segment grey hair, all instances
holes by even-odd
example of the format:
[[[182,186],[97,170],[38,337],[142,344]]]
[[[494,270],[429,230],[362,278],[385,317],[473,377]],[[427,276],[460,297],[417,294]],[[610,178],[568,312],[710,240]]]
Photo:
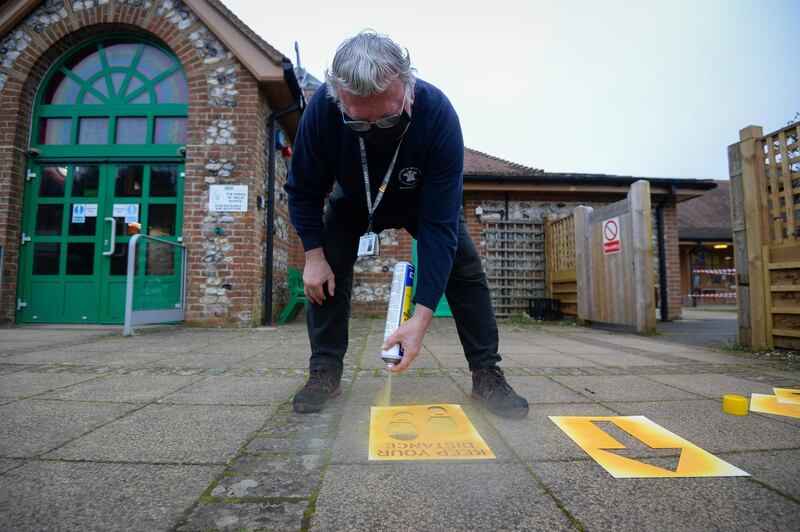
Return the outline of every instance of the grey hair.
[[[401,47],[385,35],[379,34],[373,30],[364,30],[355,36],[345,40],[337,49],[330,69],[326,70],[327,95],[338,104],[340,91],[344,90],[356,96],[367,97],[384,92],[390,83],[399,78],[407,88],[413,90],[415,78],[408,50]]]

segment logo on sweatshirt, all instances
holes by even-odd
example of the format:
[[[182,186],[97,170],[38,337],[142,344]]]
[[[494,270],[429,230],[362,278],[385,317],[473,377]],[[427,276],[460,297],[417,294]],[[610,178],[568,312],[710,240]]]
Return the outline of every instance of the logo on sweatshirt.
[[[400,182],[400,190],[416,188],[418,186],[420,181],[420,170],[415,167],[407,167],[407,168],[400,170],[398,174],[398,178]]]

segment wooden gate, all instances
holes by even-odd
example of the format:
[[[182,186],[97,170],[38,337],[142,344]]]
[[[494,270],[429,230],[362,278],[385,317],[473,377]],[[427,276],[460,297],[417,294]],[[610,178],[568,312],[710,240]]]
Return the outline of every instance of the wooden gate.
[[[652,334],[655,330],[655,295],[653,275],[653,251],[652,220],[649,182],[641,180],[633,183],[626,199],[595,209],[583,206],[576,208],[574,214],[576,251],[575,256],[577,287],[577,311],[579,322],[592,321],[633,326],[640,334]]]
[[[800,121],[765,136],[760,126],[749,126],[740,131],[740,142],[728,147],[729,170],[731,181],[732,214],[738,301],[739,343],[756,349],[771,346],[800,349]]]
[[[575,228],[574,215],[572,214],[558,220],[549,219],[545,229],[546,253],[546,284],[548,297],[560,300],[562,313],[566,316],[577,317],[577,293],[575,255]]]

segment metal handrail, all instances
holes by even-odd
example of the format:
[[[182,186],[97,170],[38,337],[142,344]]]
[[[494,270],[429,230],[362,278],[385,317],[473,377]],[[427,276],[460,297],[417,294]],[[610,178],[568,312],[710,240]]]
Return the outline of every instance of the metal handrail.
[[[123,336],[133,336],[133,326],[148,323],[158,323],[166,321],[177,321],[182,320],[185,307],[186,277],[187,261],[186,247],[182,244],[143,234],[135,234],[131,238],[128,245],[128,250],[126,282],[125,319]],[[134,316],[133,305],[134,277],[136,258],[136,244],[140,238],[143,238],[183,249],[181,256],[180,297],[180,310],[138,311],[143,313],[143,316]]]

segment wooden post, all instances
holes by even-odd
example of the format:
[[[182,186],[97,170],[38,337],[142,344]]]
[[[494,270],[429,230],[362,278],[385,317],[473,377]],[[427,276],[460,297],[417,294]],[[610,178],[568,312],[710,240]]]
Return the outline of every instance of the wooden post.
[[[577,322],[582,325],[586,324],[591,315],[592,301],[592,278],[590,236],[589,216],[593,209],[586,206],[578,206],[574,211],[575,255],[577,302]]]
[[[554,229],[553,225],[556,220],[556,216],[551,214],[547,218],[545,226],[545,260],[546,264],[545,281],[546,290],[545,293],[545,297],[549,298],[553,298],[553,275],[554,269],[553,264],[556,252],[554,238]]]
[[[629,206],[631,214],[634,255],[633,263],[634,275],[635,315],[636,330],[641,334],[651,335],[656,331],[655,314],[655,299],[654,288],[652,225],[650,190],[649,181],[639,180],[632,185],[628,195]]]
[[[739,343],[757,349],[768,345],[764,287],[765,277],[763,258],[763,247],[765,243],[765,226],[762,213],[766,211],[765,199],[761,196],[757,158],[764,155],[757,153],[756,140],[763,136],[763,129],[758,126],[748,126],[740,131],[740,142],[729,147],[729,170],[732,184],[732,209],[735,255],[735,264],[737,271],[737,289],[739,329]]]

